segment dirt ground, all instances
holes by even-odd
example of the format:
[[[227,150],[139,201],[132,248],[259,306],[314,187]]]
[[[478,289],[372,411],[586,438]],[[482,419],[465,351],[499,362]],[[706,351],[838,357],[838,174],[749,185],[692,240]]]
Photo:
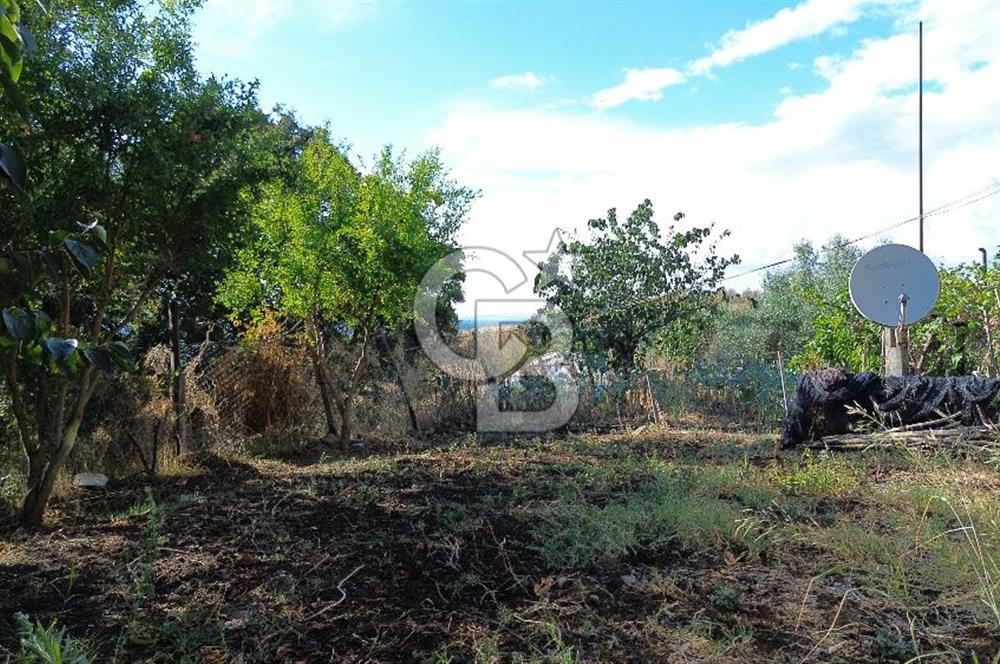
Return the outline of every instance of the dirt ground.
[[[0,656],[17,657],[16,612],[58,624],[95,654],[95,661],[287,662],[825,662],[904,661],[995,662],[1000,655],[1000,477],[992,458],[966,458],[952,454],[777,452],[774,437],[709,430],[676,431],[652,428],[627,434],[573,435],[491,441],[472,437],[451,443],[346,459],[322,458],[309,453],[286,459],[237,459],[203,455],[165,478],[113,482],[108,491],[76,493],[53,508],[44,532],[0,534]]]

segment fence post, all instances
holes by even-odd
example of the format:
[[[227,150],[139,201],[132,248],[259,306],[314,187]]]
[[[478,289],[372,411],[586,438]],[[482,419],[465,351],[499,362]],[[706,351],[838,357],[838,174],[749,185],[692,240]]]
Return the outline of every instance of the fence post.
[[[777,360],[783,400],[783,406],[785,415],[788,415],[788,398],[782,351],[779,344],[777,351]]]
[[[650,372],[648,369],[645,378],[646,378],[647,390],[648,395],[653,407],[654,423],[659,424],[660,422],[660,415],[657,401],[656,400],[655,395],[651,387]]]

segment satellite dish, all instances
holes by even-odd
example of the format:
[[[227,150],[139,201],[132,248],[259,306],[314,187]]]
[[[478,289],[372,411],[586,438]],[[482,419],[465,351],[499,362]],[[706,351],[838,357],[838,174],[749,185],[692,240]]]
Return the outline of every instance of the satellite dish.
[[[860,258],[855,265],[850,276],[850,293],[853,304],[865,318],[887,327],[900,325],[901,300],[905,302],[905,322],[909,324],[920,320],[930,312],[937,299],[940,287],[937,269],[931,260],[921,252],[909,246],[897,244],[888,244],[873,249]]]

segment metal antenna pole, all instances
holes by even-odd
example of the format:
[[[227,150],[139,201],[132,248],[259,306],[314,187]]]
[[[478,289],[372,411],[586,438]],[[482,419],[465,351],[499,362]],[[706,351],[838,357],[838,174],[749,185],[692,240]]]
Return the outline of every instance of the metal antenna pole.
[[[922,20],[919,24],[918,50],[919,62],[918,103],[918,126],[919,142],[918,149],[919,171],[919,250],[924,253],[924,206],[923,183],[923,39]]]

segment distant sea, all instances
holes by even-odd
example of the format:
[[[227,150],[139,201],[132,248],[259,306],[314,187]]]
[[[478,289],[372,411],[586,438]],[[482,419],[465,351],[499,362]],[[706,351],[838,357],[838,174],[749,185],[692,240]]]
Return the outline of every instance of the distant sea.
[[[483,328],[498,327],[503,324],[516,324],[529,319],[531,314],[511,314],[510,316],[494,317],[480,317],[478,320],[479,327]],[[476,319],[459,319],[459,329],[464,331],[473,330],[476,326]]]

